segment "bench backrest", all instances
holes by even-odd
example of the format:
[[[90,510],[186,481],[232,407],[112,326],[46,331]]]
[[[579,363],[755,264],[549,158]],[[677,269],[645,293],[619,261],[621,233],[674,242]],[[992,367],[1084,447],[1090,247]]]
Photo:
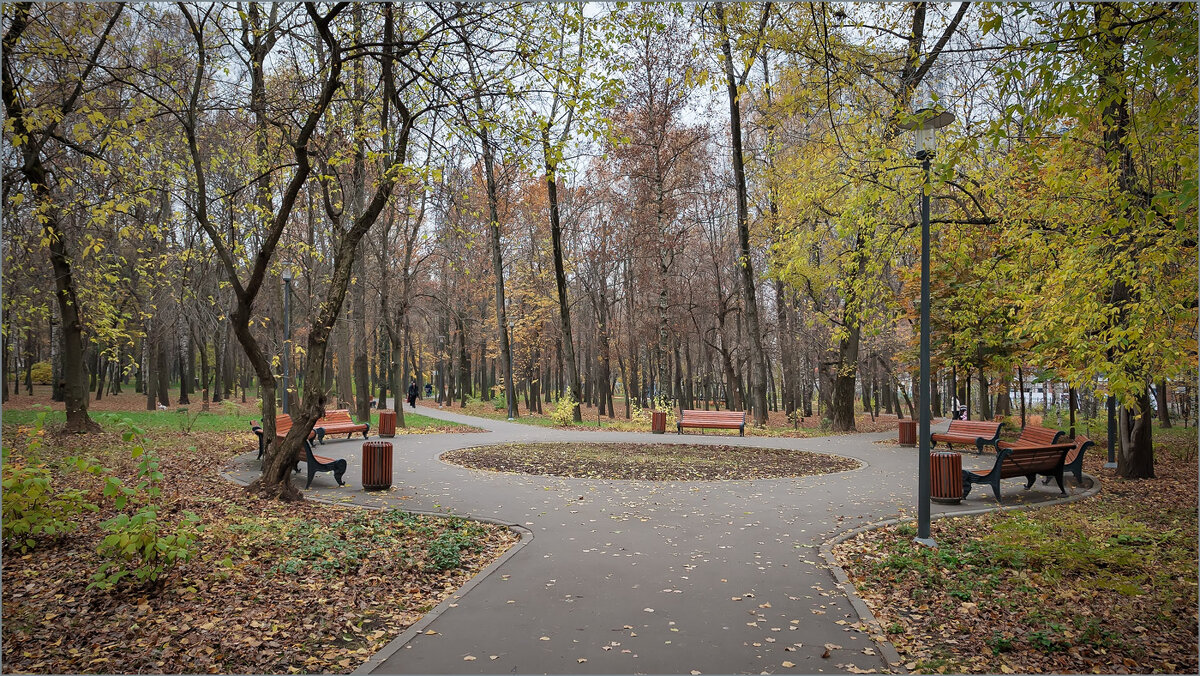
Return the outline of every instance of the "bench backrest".
[[[277,436],[285,436],[290,430],[293,424],[293,420],[289,414],[283,414],[281,415],[277,415],[275,424]]]
[[[745,412],[737,411],[710,411],[683,409],[681,411],[680,422],[687,423],[707,423],[711,422],[744,424],[745,418]]]
[[[1053,469],[1064,461],[1065,454],[1075,447],[1073,443],[1031,447],[1007,449],[1007,454],[1002,461],[1001,468],[1001,478],[1007,478],[1026,475],[1037,472],[1045,472]]]
[[[351,425],[356,424],[352,421],[347,409],[339,409],[326,412],[324,416],[316,423],[316,426],[323,426],[322,423],[326,425],[341,424],[347,424]]]
[[[1041,446],[1054,444],[1064,433],[1059,430],[1030,425],[1032,426],[1024,427],[1014,445],[1023,446]]]
[[[946,434],[982,437],[986,439],[993,439],[997,437],[1002,423],[985,421],[977,421],[951,420]]]
[[[1074,446],[1066,455],[1064,462],[1068,464],[1076,460],[1086,445],[1094,443],[1090,439],[1081,435],[1076,435],[1076,437],[1072,440],[1064,436],[1063,442],[1073,442]]]

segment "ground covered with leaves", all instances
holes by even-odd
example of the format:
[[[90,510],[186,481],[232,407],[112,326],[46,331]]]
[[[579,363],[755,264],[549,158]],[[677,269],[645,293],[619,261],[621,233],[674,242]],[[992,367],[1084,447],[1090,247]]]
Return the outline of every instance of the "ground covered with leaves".
[[[471,468],[493,471],[580,478],[667,481],[766,479],[818,475],[855,469],[861,466],[858,461],[844,457],[790,450],[717,445],[604,443],[513,443],[454,450],[441,455],[442,460]]]
[[[937,550],[913,545],[915,529],[909,524],[864,533],[835,547],[835,553],[910,670],[928,673],[1197,673],[1197,473],[1194,430],[1189,441],[1172,453],[1161,447],[1156,459],[1157,480],[1123,481],[1103,467],[1103,451],[1088,456],[1084,471],[1102,479],[1102,491],[1094,498],[1046,508],[933,521],[932,530]]]
[[[11,536],[4,539],[3,656],[4,672],[75,673],[223,673],[350,672],[516,542],[517,536],[505,528],[450,518],[417,516],[400,511],[369,511],[306,502],[287,504],[262,500],[219,478],[216,469],[235,455],[249,450],[251,442],[241,433],[147,434],[143,458],[131,458],[130,441],[117,431],[85,437],[60,438],[25,426],[5,425],[5,517],[9,526],[11,482],[29,474],[26,470],[49,469],[49,496],[78,490],[78,500],[97,506],[74,515],[74,531],[61,526],[32,538]],[[91,586],[96,572],[107,560],[98,550],[112,531],[103,526],[140,499],[155,502],[165,551],[179,551],[168,540],[190,513],[199,520],[191,557],[165,566],[160,579],[139,584],[131,575],[107,590]],[[109,478],[121,479],[132,491],[145,456],[156,458],[158,497],[141,498],[136,493],[121,510],[102,488]],[[68,457],[89,457],[104,470],[81,471]],[[54,511],[54,505],[43,499],[41,509]]]

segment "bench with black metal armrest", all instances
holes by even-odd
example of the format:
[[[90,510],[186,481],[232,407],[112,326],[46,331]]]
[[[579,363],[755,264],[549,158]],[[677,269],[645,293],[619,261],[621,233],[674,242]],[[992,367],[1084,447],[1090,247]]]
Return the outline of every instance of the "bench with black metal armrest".
[[[974,445],[979,453],[983,452],[984,446],[992,445],[999,450],[999,436],[1002,423],[996,422],[960,420],[951,420],[947,432],[932,433],[930,437],[933,447],[939,442],[945,442],[949,448],[955,443],[963,445]]]
[[[309,438],[304,440],[306,456],[305,460],[308,470],[308,479],[305,487],[306,491],[310,487],[316,472],[332,472],[339,486],[346,484],[342,479],[348,465],[346,459],[334,459],[313,454],[310,440],[314,434],[310,433]],[[252,431],[259,437],[259,457],[262,457],[265,445],[270,442],[265,440],[262,428],[256,421],[252,421]],[[291,418],[285,415],[280,417],[289,420],[285,428],[280,430],[277,423],[277,436],[284,434],[291,428]],[[293,472],[299,472],[299,459],[293,468]]]
[[[1032,487],[1038,475],[1049,477],[1056,479],[1061,493],[1066,494],[1063,482],[1064,459],[1075,444],[1054,444],[1050,445],[1000,449],[993,467],[990,471],[982,472],[962,470],[963,492],[964,499],[969,495],[972,484],[983,484],[991,486],[998,503],[1003,503],[1000,494],[1000,481],[1007,478],[1024,477],[1027,481],[1025,489]]]

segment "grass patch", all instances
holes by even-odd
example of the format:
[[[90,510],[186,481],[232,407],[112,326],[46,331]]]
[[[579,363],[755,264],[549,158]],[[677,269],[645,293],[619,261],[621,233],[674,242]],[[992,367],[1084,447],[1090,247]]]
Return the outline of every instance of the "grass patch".
[[[631,479],[665,481],[762,479],[805,476],[850,470],[862,466],[857,460],[822,454],[791,450],[713,445],[603,443],[513,443],[449,451],[441,456],[444,461],[483,470],[596,479]]]
[[[148,432],[172,432],[183,434],[198,432],[210,432],[219,433],[242,432],[250,434],[250,421],[261,417],[260,412],[246,412],[226,413],[213,410],[200,412],[198,403],[166,411],[148,411],[144,410],[95,412],[90,415],[107,430],[114,431],[119,429],[119,419],[126,418]],[[405,428],[397,428],[397,434],[483,431],[470,426],[442,420],[405,411]],[[45,408],[14,409],[5,408],[3,412],[3,425],[30,425]],[[65,413],[60,410],[52,410],[47,413],[46,426],[60,426],[65,423]],[[378,410],[371,410],[371,435],[376,437],[378,428]]]

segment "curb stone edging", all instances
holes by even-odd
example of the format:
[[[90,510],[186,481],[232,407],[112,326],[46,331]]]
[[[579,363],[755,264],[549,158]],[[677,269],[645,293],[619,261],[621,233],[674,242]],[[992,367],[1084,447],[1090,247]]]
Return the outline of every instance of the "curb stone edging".
[[[861,621],[867,628],[868,634],[878,646],[885,662],[898,673],[905,674],[909,673],[895,647],[887,638],[880,623],[868,606],[857,594],[856,589],[843,568],[837,561],[832,552],[833,547],[859,534],[900,523],[914,521],[912,517],[896,517],[864,525],[839,534],[822,544],[819,551]],[[1101,485],[1097,478],[1084,472],[1085,477],[1091,482],[1091,486],[1082,493],[1043,502],[985,508],[958,512],[945,512],[931,516],[931,521],[945,518],[971,516],[1000,511],[1017,511],[1066,504],[1092,497],[1100,492]]]
[[[523,526],[487,517],[477,517],[469,515],[454,515],[438,512],[405,509],[407,513],[444,518],[454,516],[473,521],[506,527],[519,536],[519,540],[500,556],[470,578],[458,589],[436,606],[424,614],[404,631],[386,644],[355,669],[351,674],[370,674],[401,649],[462,597],[496,571],[534,538],[533,532]],[[306,500],[333,506],[383,511],[384,507],[334,501],[324,498],[306,496]],[[245,487],[250,485],[223,470],[218,475],[232,483]]]

